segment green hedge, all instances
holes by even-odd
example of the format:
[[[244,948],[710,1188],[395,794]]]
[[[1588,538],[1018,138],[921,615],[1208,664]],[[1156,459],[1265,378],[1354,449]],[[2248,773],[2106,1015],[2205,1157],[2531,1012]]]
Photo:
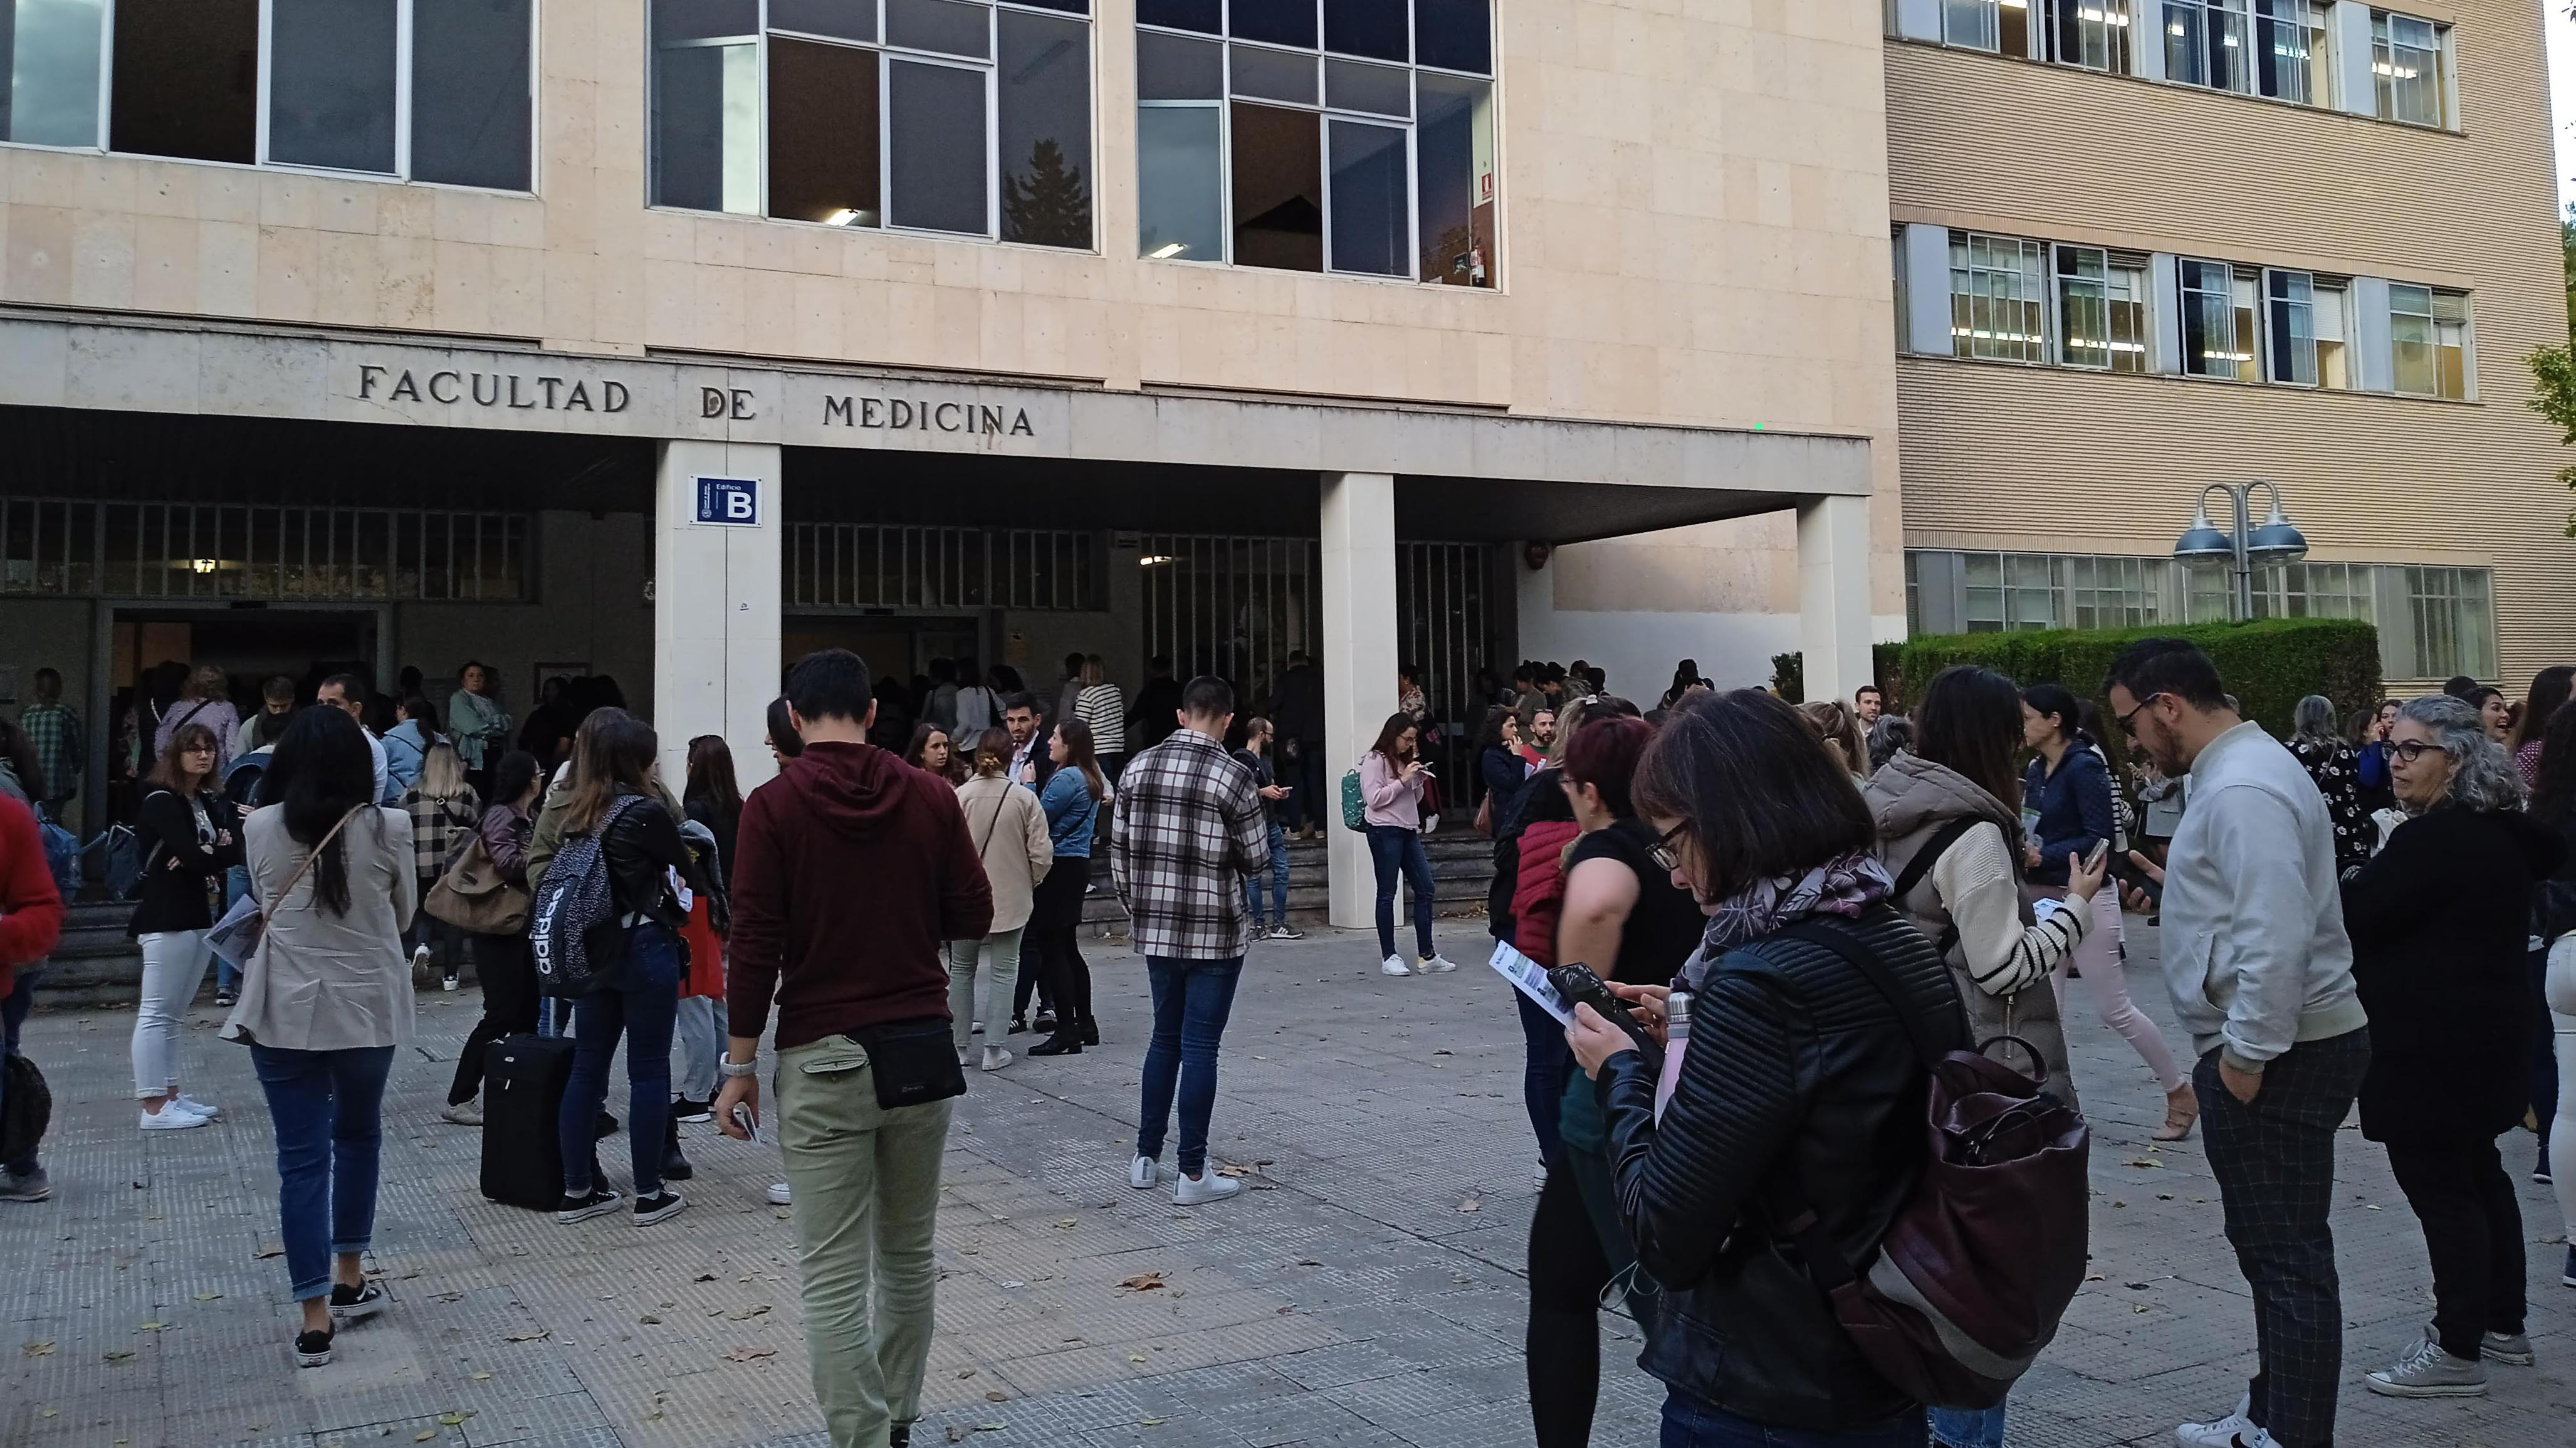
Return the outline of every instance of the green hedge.
[[[2212,657],[2228,690],[2238,698],[2244,714],[2277,735],[2288,735],[2298,699],[2320,693],[2335,703],[2339,720],[2381,698],[2381,679],[2376,626],[2365,622],[2328,619],[2269,619],[2245,623],[2147,627],[2099,631],[1994,632],[1914,638],[1897,647],[1894,670],[1880,663],[1881,678],[1890,682],[1897,701],[1918,700],[1930,679],[1946,666],[1972,664],[1993,668],[2024,685],[2053,681],[2108,708],[2102,681],[2113,659],[2128,643],[2146,637],[2179,636],[2198,644]]]

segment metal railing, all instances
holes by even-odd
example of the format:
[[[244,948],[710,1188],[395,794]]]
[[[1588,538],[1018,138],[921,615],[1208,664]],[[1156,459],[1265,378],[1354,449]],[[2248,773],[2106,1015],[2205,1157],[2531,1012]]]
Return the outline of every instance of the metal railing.
[[[811,521],[790,523],[785,543],[786,605],[792,610],[928,609],[935,610],[990,607],[1032,610],[1092,610],[1101,607],[1098,534],[1064,530],[1010,530]]]
[[[529,596],[531,530],[528,515],[512,512],[0,497],[0,596],[302,601],[363,600],[521,602]]]

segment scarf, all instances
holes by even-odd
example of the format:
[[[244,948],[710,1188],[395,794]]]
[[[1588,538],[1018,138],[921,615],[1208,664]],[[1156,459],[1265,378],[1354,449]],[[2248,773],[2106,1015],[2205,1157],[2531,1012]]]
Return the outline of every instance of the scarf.
[[[1892,895],[1893,881],[1872,852],[1856,852],[1833,859],[1800,875],[1759,878],[1721,903],[1711,914],[1701,945],[1683,965],[1674,987],[1698,993],[1712,964],[1732,949],[1767,936],[1813,915],[1830,914],[1856,919],[1870,906]]]

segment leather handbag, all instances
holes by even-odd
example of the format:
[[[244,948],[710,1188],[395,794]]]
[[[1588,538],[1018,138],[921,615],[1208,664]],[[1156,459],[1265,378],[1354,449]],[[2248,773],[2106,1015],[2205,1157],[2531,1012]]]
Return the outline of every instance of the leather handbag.
[[[422,908],[434,918],[475,934],[516,935],[525,928],[532,895],[526,887],[509,883],[502,876],[478,832],[432,888]]]

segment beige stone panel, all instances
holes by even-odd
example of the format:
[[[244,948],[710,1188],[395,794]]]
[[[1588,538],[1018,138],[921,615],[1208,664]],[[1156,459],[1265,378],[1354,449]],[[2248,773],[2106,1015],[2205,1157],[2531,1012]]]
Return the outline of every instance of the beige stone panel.
[[[391,188],[379,182],[322,182],[314,186],[312,198],[313,225],[323,231],[372,236],[380,227],[378,212],[380,201]]]
[[[737,268],[700,267],[695,286],[696,305],[687,329],[673,337],[652,336],[647,341],[703,350],[744,350],[748,345],[748,325],[750,318],[749,278],[756,275]]]
[[[51,206],[13,205],[7,242],[6,295],[9,300],[44,303],[64,303],[71,299],[75,266],[72,212]]]
[[[882,282],[890,277],[887,253],[877,237],[854,232],[837,238],[840,274],[844,279]]]
[[[981,313],[984,295],[972,286],[940,286],[932,289],[932,311],[931,352],[917,360],[935,364],[943,358],[951,365],[982,366],[978,352],[982,339]]]
[[[992,291],[975,293],[978,334],[975,355],[979,368],[1017,373],[1035,371],[1025,333],[1026,313],[1022,296]]]
[[[636,339],[650,345],[693,346],[698,283],[702,270],[688,263],[648,259],[642,263],[644,287],[643,333]]]
[[[258,229],[258,270],[257,313],[264,318],[293,321],[314,320],[314,275],[317,263],[316,235],[306,226],[263,226]]]
[[[797,227],[789,230],[789,244],[783,265],[804,276],[829,278],[841,275],[844,239],[839,228],[817,227]]]
[[[491,248],[441,240],[432,243],[433,323],[439,330],[462,333],[493,332],[504,319],[492,310],[489,277]]]
[[[183,184],[194,192],[194,214],[204,220],[255,223],[261,218],[261,173],[245,168],[156,162],[156,168],[171,173],[175,184]]]
[[[767,231],[769,227],[729,216],[691,213],[689,223],[692,248],[690,256],[698,265],[711,268],[739,268],[746,265],[755,232]]]
[[[384,234],[377,239],[379,270],[376,291],[376,304],[380,325],[395,327],[424,327],[430,325],[435,312],[435,241],[421,234],[400,235]]]
[[[99,308],[123,308],[132,305],[135,219],[130,212],[110,213],[83,210],[73,212],[73,249],[74,265],[71,300],[76,305]]]
[[[792,340],[798,336],[799,320],[794,275],[780,270],[745,270],[738,275],[742,299],[742,337],[764,339],[763,348],[771,351],[798,350]],[[745,346],[743,342],[726,343],[729,347]]]
[[[451,188],[431,189],[433,238],[442,243],[490,244],[493,234],[492,214],[496,198],[487,193]]]
[[[223,317],[248,317],[256,314],[259,252],[258,229],[251,223],[227,220],[202,220],[197,223],[197,305],[207,315]]]
[[[594,319],[597,290],[613,272],[612,266],[591,258],[549,251],[540,257],[541,270],[543,333],[550,345],[576,345],[597,335]]]
[[[168,217],[193,218],[199,214],[199,194],[195,168],[172,162],[138,166],[134,179],[135,209],[139,214]]]
[[[809,223],[782,222],[743,227],[740,234],[742,246],[738,265],[755,271],[784,272],[792,270],[797,238],[802,233],[818,229]]]
[[[515,249],[540,249],[546,244],[546,206],[533,197],[497,196],[491,199],[491,242],[496,248]]]
[[[378,320],[375,274],[378,238],[322,231],[316,238],[316,319],[329,325],[374,326]]]
[[[545,336],[544,288],[541,255],[533,250],[496,247],[487,252],[489,305],[493,323],[498,328],[532,336]]]
[[[640,350],[648,331],[647,287],[650,264],[633,257],[599,257],[593,265],[592,308],[587,334],[598,343],[622,349]]]
[[[540,148],[541,172],[571,174],[597,166],[603,154],[624,156],[623,144],[642,120],[643,89],[632,85],[602,85],[583,80],[550,79],[544,87],[545,131]],[[632,102],[636,107],[632,121],[611,120],[601,114],[602,93],[614,96],[620,105]]]
[[[840,334],[847,349],[853,354],[874,355],[884,346],[883,339],[889,328],[889,307],[893,289],[880,282],[853,282],[845,280],[834,288],[840,315]]]
[[[880,345],[870,355],[892,359],[936,356],[934,334],[936,329],[935,296],[930,287],[898,283],[884,284],[885,316]]]
[[[324,183],[313,177],[284,171],[262,171],[258,173],[259,197],[259,222],[265,228],[311,229],[315,223],[315,195]]]
[[[789,293],[792,312],[789,332],[797,355],[813,357],[832,357],[844,354],[842,320],[838,294],[842,286],[836,278],[797,274],[782,277]]]
[[[646,91],[640,80],[630,82],[621,77],[600,83],[592,92],[593,106],[589,164],[641,176],[647,164],[649,149]],[[640,206],[646,203],[647,192],[640,185],[625,198],[626,207]]]

